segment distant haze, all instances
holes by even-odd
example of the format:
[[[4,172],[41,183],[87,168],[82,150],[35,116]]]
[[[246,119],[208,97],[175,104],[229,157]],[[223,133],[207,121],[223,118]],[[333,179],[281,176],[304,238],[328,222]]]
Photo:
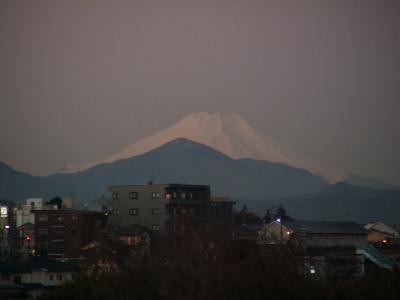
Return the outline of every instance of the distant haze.
[[[398,126],[400,117],[400,4],[398,0],[329,1],[205,0],[132,1],[114,0],[81,1],[41,0],[31,1],[1,0],[0,5],[0,160],[20,170],[42,175],[54,172],[71,163],[93,161],[117,152],[133,142],[170,125],[186,115],[200,111],[234,111],[241,115],[258,131],[272,136],[284,144],[343,172],[380,178],[400,185],[400,143]]]

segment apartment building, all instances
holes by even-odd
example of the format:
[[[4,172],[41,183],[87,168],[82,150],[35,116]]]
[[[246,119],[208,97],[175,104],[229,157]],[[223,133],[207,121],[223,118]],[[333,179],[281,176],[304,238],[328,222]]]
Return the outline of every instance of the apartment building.
[[[145,185],[128,185],[110,186],[111,199],[108,201],[107,205],[111,212],[109,219],[110,223],[120,226],[139,225],[143,226],[154,231],[163,231],[167,229],[168,225],[172,224],[179,218],[185,216],[193,219],[197,221],[203,221],[207,219],[230,216],[234,202],[222,198],[212,199],[209,185],[175,184],[154,184],[150,182]]]
[[[81,211],[73,209],[52,209],[50,210],[41,210],[35,211],[35,249],[36,254],[56,258],[73,258],[79,256],[83,247],[96,239],[96,235],[104,223],[104,214],[99,212],[85,211]]]

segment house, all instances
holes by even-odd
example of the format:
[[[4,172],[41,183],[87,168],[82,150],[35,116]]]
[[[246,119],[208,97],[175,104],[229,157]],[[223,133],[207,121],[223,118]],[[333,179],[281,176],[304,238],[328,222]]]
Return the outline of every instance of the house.
[[[282,221],[279,219],[266,225],[259,231],[258,244],[267,248],[274,248],[279,247],[283,249],[293,248],[298,264],[299,271],[304,274],[308,274],[316,278],[321,277],[345,277],[365,274],[365,260],[362,254],[357,253],[357,246],[367,244],[366,236],[366,232],[362,226],[352,222],[299,221]]]
[[[20,297],[33,297],[40,294],[40,292],[47,288],[60,285],[73,279],[74,275],[79,271],[79,267],[75,264],[40,258],[34,258],[29,260],[20,262],[0,262],[0,299],[5,299],[19,296]]]
[[[367,230],[368,234],[367,238],[369,242],[381,243],[398,242],[400,241],[400,233],[395,229],[381,222],[377,221],[378,222],[372,222],[365,225],[364,224],[364,228]]]
[[[111,212],[109,219],[111,224],[119,226],[125,226],[136,225],[143,226],[155,232],[164,232],[182,219],[186,220],[190,219],[194,221],[199,222],[214,218],[221,218],[231,216],[234,202],[220,198],[211,198],[210,186],[204,185],[176,184],[154,184],[150,182],[145,185],[130,185],[110,186],[111,198],[107,201],[107,206]]]
[[[360,244],[367,244],[367,232],[363,227],[353,222],[344,222],[312,221],[281,221],[277,220],[268,224],[261,229],[257,240],[259,244],[279,244],[294,243],[303,247],[309,248],[312,247],[330,247],[353,248]]]
[[[260,230],[257,243],[261,245],[289,245],[299,249],[298,253],[302,253],[305,265],[309,265],[311,269],[315,273],[319,272],[325,274],[333,272],[343,274],[364,274],[365,270],[365,259],[377,266],[391,270],[395,267],[395,263],[380,251],[368,243],[367,236],[367,232],[361,225],[351,222],[303,221],[282,221],[278,220],[270,223]],[[314,260],[319,261],[320,268],[318,272],[316,265],[309,262]]]

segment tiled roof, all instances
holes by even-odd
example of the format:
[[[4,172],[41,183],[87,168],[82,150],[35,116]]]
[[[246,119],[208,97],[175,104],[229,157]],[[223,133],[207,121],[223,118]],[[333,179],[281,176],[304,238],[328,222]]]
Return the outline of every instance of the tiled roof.
[[[12,263],[4,262],[0,263],[0,273],[21,273],[30,272],[35,269],[46,269],[51,272],[69,272],[78,271],[79,267],[75,264],[42,258],[34,258],[30,260]]]
[[[334,234],[366,234],[366,230],[362,226],[352,222],[325,221],[287,221],[282,224],[295,232],[316,233],[316,234],[321,233],[321,234],[325,233]]]

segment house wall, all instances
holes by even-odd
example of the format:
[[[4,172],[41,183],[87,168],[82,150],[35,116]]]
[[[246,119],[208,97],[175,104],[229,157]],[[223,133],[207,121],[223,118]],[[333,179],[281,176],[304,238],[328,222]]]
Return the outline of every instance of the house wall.
[[[260,244],[268,244],[285,243],[290,239],[292,232],[292,231],[282,224],[276,222],[272,222],[260,230],[259,235],[257,242]]]
[[[70,272],[48,272],[41,270],[34,270],[30,273],[26,273],[15,275],[13,276],[21,276],[21,283],[26,284],[35,283],[39,284],[43,284],[45,286],[56,286],[60,285],[65,282],[68,281],[72,280],[72,273]]]

